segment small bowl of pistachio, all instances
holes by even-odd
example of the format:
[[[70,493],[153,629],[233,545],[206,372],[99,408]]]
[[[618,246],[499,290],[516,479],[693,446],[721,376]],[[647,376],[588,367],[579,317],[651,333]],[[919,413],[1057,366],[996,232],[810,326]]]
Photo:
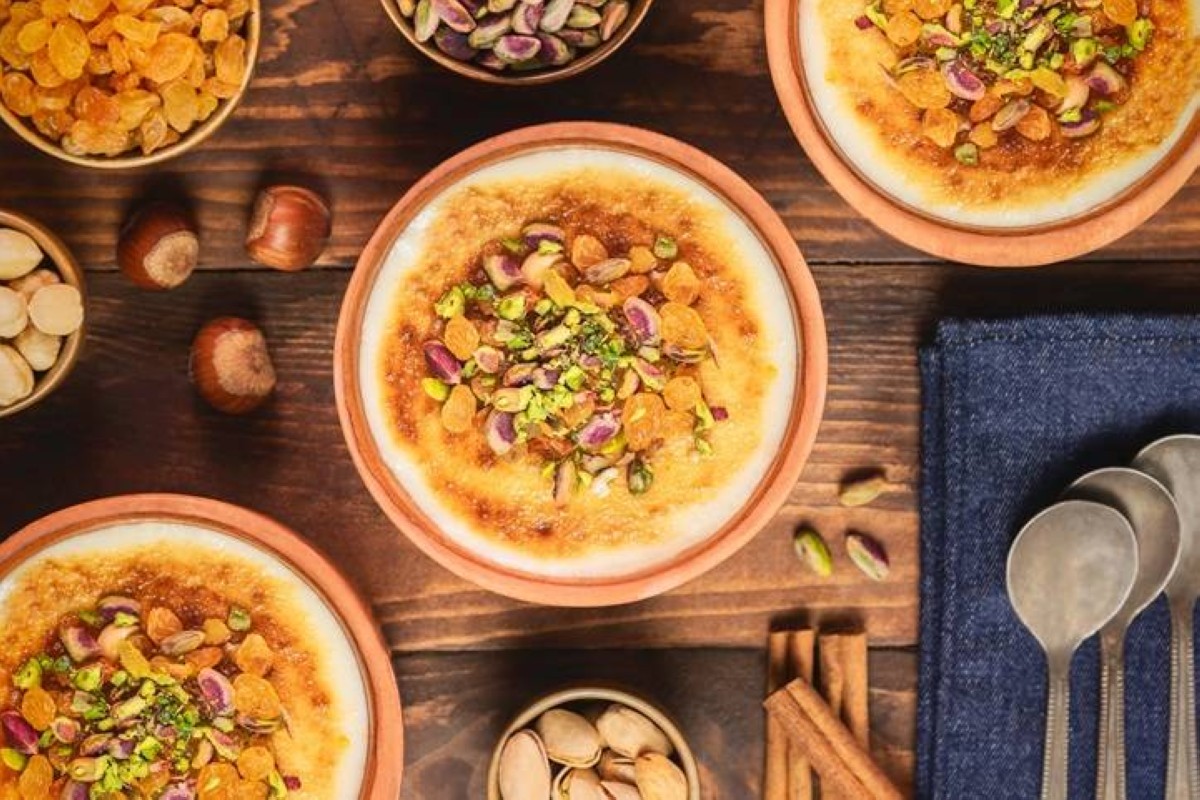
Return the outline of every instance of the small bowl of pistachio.
[[[493,84],[530,85],[549,83],[582,73],[610,56],[629,38],[648,12],[653,0],[381,0],[386,12],[401,32],[420,51],[443,66],[463,76]]]
[[[494,752],[488,776],[488,800],[699,800],[701,796],[698,768],[694,756],[678,727],[657,707],[628,692],[610,688],[582,687],[556,692],[535,702],[520,713],[503,734]]]

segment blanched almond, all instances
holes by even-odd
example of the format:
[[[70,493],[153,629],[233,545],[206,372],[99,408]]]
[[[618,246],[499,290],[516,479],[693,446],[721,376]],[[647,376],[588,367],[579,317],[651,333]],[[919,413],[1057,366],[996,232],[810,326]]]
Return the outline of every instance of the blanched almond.
[[[29,317],[33,324],[42,332],[53,335],[65,336],[74,333],[81,326],[83,319],[82,297],[76,288],[67,284],[54,284],[38,289],[29,302]]]
[[[13,343],[20,353],[35,371],[45,371],[53,367],[57,360],[62,347],[62,337],[44,333],[33,326],[28,326],[15,339]]]
[[[32,238],[23,232],[6,228],[0,228],[0,280],[13,280],[27,274],[36,268],[42,261],[44,256],[40,248]]]
[[[27,302],[36,291],[45,286],[61,283],[60,277],[53,270],[43,269],[38,269],[10,283],[8,287],[23,295]]]
[[[34,386],[34,378],[32,370],[29,365],[15,349],[6,345],[0,345],[0,406],[9,406],[27,397],[32,393]]]
[[[0,286],[0,338],[13,338],[28,326],[28,311],[25,297],[9,288]]]

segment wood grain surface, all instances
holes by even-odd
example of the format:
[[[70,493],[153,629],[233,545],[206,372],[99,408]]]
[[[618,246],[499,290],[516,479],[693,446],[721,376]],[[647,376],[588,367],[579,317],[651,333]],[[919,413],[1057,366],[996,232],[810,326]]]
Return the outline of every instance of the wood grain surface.
[[[406,709],[410,753],[405,798],[479,798],[488,755],[508,716],[543,690],[582,680],[618,681],[643,691],[680,720],[705,762],[706,797],[747,800],[759,790],[765,639],[771,624],[865,622],[873,639],[872,718],[877,757],[898,780],[910,785],[915,712],[917,615],[918,347],[942,315],[1013,314],[1065,308],[1194,310],[1200,306],[1200,178],[1138,232],[1082,263],[1008,274],[939,264],[884,237],[846,206],[819,178],[796,145],[778,109],[764,65],[760,2],[660,0],[631,45],[595,71],[566,84],[531,90],[483,88],[446,73],[410,50],[373,0],[268,0],[262,62],[245,105],[204,149],[156,169],[109,176],[59,164],[0,131],[0,206],[33,215],[60,233],[91,270],[90,334],[80,364],[63,389],[40,406],[0,424],[0,536],[50,511],[89,498],[139,491],[175,491],[214,496],[269,513],[319,543],[370,597],[394,651]],[[443,571],[412,548],[375,507],[351,464],[338,426],[331,381],[333,331],[349,268],[382,215],[423,172],[471,142],[527,123],[587,117],[646,126],[699,145],[743,174],[778,209],[812,264],[826,308],[831,360],[829,399],[817,447],[785,510],[743,552],[705,577],[654,601],[607,610],[563,610],[528,606],[487,594]],[[277,396],[262,412],[242,420],[219,416],[197,400],[187,380],[187,346],[201,323],[218,314],[243,314],[264,325],[281,379]],[[280,177],[322,189],[335,204],[334,239],[319,268],[294,276],[253,268],[241,248],[249,202],[257,186]],[[116,232],[131,208],[151,195],[189,199],[201,219],[204,272],[170,294],[143,293],[112,271]],[[847,562],[840,540],[856,528],[883,540],[894,564],[889,580],[872,584]],[[791,531],[801,523],[815,526],[835,545],[835,577],[821,582],[805,572],[791,553]],[[836,504],[837,485],[849,474],[882,467],[893,489],[868,508],[847,511]]]

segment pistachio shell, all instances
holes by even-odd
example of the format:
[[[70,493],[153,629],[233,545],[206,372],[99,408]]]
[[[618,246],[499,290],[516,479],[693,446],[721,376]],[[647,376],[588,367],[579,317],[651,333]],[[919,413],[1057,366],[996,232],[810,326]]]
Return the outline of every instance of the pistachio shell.
[[[619,704],[610,705],[596,722],[596,727],[601,736],[606,747],[619,755],[634,758],[647,753],[657,753],[670,756],[674,749],[670,741],[664,732],[644,715],[633,709]]]
[[[565,769],[557,776],[552,786],[551,797],[558,800],[606,800],[599,778],[592,769]]]
[[[642,795],[636,786],[628,783],[609,781],[602,781],[601,786],[604,793],[605,800],[642,800]]]
[[[688,794],[687,780],[681,769],[669,759],[661,754],[651,753],[638,758],[635,764],[636,785],[644,800],[687,800]]]
[[[551,791],[551,772],[545,749],[539,736],[531,730],[522,730],[512,736],[505,745],[500,756],[498,783],[502,800],[547,800]]]
[[[624,0],[612,0],[602,9],[602,18],[600,26],[600,36],[603,41],[608,41],[624,23],[628,17],[630,8],[629,3]]]
[[[611,751],[605,751],[602,756],[597,766],[597,771],[603,781],[631,784],[635,783],[635,774],[634,759],[616,754]]]
[[[536,724],[536,728],[543,741],[547,755],[551,761],[568,767],[589,768],[598,763],[602,752],[601,737],[595,727],[580,715],[563,709],[552,709],[541,715]]]

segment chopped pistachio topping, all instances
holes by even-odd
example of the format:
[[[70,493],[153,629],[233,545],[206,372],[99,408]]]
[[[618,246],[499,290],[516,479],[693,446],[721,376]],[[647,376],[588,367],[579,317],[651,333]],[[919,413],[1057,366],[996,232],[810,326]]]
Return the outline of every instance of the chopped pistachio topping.
[[[713,358],[705,322],[695,307],[704,287],[675,237],[665,234],[615,253],[600,238],[584,230],[571,234],[548,222],[532,222],[517,236],[502,238],[484,247],[473,280],[449,287],[433,305],[438,320],[423,348],[429,375],[421,381],[422,392],[438,403],[442,424],[452,435],[480,429],[492,451],[499,457],[532,456],[560,505],[582,488],[606,496],[622,475],[629,493],[644,494],[653,484],[652,460],[671,441],[680,440],[698,457],[712,456],[711,430],[727,413],[715,415],[703,399],[698,376],[700,364]]]

